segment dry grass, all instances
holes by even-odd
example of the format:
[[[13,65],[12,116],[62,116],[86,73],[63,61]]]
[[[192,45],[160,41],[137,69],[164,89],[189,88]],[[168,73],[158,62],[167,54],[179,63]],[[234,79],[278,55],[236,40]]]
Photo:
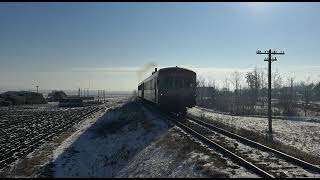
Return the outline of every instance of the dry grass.
[[[208,177],[223,178],[229,178],[229,175],[225,173],[218,171],[212,168],[212,166],[205,164],[203,165],[202,166],[202,172],[208,176]]]
[[[190,157],[192,152],[195,153],[201,153],[210,157],[208,159],[204,159],[199,156],[195,157],[193,161],[194,168],[199,172],[208,177],[229,177],[228,174],[215,170],[212,162],[214,162],[214,166],[220,168],[226,168],[227,166],[226,160],[221,158],[219,155],[214,153],[209,149],[203,146],[200,146],[199,143],[192,140],[186,135],[182,133],[175,129],[171,129],[172,133],[167,133],[161,138],[156,142],[156,147],[161,147],[166,149],[170,152],[171,151],[176,154],[175,163],[172,165],[178,165],[182,162],[188,160]],[[210,166],[207,165],[210,164]]]
[[[200,116],[201,121],[202,120],[206,119],[205,118],[205,114],[202,110]]]

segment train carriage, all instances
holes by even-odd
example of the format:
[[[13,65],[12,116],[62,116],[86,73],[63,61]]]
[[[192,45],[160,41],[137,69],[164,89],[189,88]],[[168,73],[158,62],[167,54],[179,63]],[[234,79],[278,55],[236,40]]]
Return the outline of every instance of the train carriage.
[[[158,70],[156,67],[152,75],[143,81],[138,85],[138,96],[141,98],[154,103],[161,107],[161,108],[176,112],[186,113],[187,107],[194,107],[195,105],[196,78],[196,73],[190,70],[178,67],[169,67]]]

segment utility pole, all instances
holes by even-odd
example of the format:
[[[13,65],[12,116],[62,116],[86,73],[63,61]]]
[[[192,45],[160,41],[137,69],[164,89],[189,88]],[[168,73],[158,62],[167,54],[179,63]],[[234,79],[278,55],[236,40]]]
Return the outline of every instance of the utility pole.
[[[271,49],[270,49],[267,51],[262,52],[259,50],[255,53],[258,54],[267,54],[268,56],[268,58],[264,58],[266,59],[263,61],[268,61],[268,121],[269,133],[269,137],[271,140],[273,139],[272,134],[272,117],[271,100],[271,64],[273,61],[277,61],[276,57],[274,58],[272,58],[272,55],[283,55],[285,54],[284,51],[279,52],[275,51],[271,51]]]
[[[38,92],[38,87],[40,86],[36,86],[37,88],[37,94]]]
[[[100,90],[98,90],[98,102],[100,102]]]
[[[105,104],[105,90],[103,90],[103,101]]]

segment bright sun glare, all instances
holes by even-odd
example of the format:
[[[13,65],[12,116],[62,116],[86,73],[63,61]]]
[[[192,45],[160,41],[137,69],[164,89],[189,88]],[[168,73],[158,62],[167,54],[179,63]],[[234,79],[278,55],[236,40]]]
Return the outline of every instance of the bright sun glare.
[[[254,6],[259,6],[264,5],[267,3],[265,2],[246,2],[247,5]]]

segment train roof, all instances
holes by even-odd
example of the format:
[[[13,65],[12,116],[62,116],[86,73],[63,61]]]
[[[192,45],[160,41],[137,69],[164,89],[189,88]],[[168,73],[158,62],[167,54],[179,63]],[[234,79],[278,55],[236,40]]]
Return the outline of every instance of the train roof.
[[[177,66],[175,67],[168,67],[160,69],[155,72],[152,72],[152,75],[148,77],[142,81],[138,84],[139,86],[144,82],[148,81],[149,80],[154,78],[152,77],[158,76],[159,72],[168,72],[177,70],[181,70],[190,72],[195,74],[195,72],[191,70],[184,68],[182,68]]]
[[[185,71],[189,71],[195,73],[194,71],[184,68],[179,67],[175,66],[177,67],[170,67],[159,69],[159,71],[170,71],[180,69]]]

